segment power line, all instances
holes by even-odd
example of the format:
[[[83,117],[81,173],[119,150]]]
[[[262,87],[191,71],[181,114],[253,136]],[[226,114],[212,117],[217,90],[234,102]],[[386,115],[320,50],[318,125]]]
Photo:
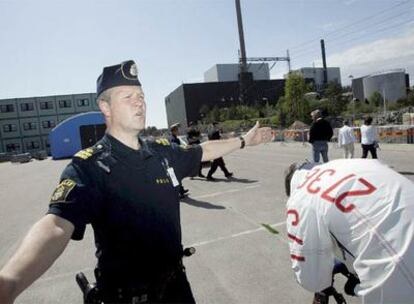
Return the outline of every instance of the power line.
[[[389,26],[378,29],[376,31],[374,34],[380,33],[385,31],[400,27],[414,21],[414,18],[410,19],[408,19],[401,22],[392,26]],[[359,37],[346,40],[338,44],[334,44],[330,46],[330,49],[334,49],[341,46],[341,45],[348,44],[351,42],[364,38],[368,35],[373,35],[372,33],[365,33],[359,36]],[[306,54],[309,57],[316,56],[316,51]],[[304,58],[305,54],[300,56],[295,57],[291,57],[296,61],[298,57],[299,58]]]
[[[324,37],[328,37],[328,36],[341,31],[343,30],[368,21],[369,20],[379,16],[386,12],[388,12],[396,8],[404,5],[410,3],[410,0],[406,1],[404,1],[397,4],[389,8],[387,8],[367,17],[365,17],[362,19],[357,20],[343,27],[333,31],[329,32],[326,34],[324,34]],[[313,42],[318,39],[320,37],[316,37],[312,39],[299,44],[295,46],[288,48],[291,50],[295,49]]]
[[[356,36],[357,38],[354,37],[350,39],[340,42],[340,44],[346,42],[348,43],[353,41],[354,39],[357,40],[368,35],[375,35],[380,32],[397,27],[401,25],[404,25],[412,21],[414,19],[405,19],[403,22],[396,24],[395,23],[390,26],[385,27],[378,30],[378,28],[375,28],[374,31],[371,31],[363,33],[363,35]],[[309,54],[309,52],[315,50],[319,49],[319,46],[314,46],[314,47],[294,53],[293,51],[294,56],[291,57],[301,57],[304,55]],[[360,31],[355,31],[351,33],[351,32],[344,35],[329,39],[330,38],[324,40],[329,43],[338,40],[350,34],[360,33],[363,30],[358,30]],[[378,22],[373,24],[370,27],[383,24],[387,24],[383,22]],[[399,15],[400,16],[403,14]]]

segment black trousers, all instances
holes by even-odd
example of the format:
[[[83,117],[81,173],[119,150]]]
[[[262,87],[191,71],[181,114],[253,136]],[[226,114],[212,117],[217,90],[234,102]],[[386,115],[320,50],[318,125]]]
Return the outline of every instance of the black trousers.
[[[225,165],[224,161],[222,157],[219,158],[215,159],[214,159],[211,165],[211,167],[209,171],[207,176],[211,178],[219,166],[221,170],[222,170],[226,177],[230,175],[230,173],[227,169]]]
[[[151,304],[160,303],[185,303],[194,304],[195,302],[191,288],[184,270],[176,272],[173,278],[169,279],[167,284],[160,289],[157,287],[154,289],[150,288],[148,289],[122,288],[116,287],[112,288],[105,288],[106,290],[101,290],[101,297],[104,304],[122,304],[153,303]],[[161,291],[163,295],[159,295]]]
[[[373,144],[367,145],[361,144],[363,152],[362,157],[363,158],[367,158],[368,154],[368,152],[370,152],[373,159],[377,159],[377,155],[375,145]]]

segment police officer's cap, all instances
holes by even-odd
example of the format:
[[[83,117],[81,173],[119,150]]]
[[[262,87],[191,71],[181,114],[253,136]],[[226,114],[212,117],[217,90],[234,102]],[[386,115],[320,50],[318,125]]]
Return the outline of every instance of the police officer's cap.
[[[133,60],[128,60],[116,65],[104,67],[102,74],[98,77],[97,82],[97,95],[99,96],[102,92],[106,90],[114,87],[127,85],[134,86],[142,86],[137,76],[137,66]]]
[[[173,129],[178,129],[180,127],[180,123],[175,123],[171,125],[170,128],[171,132]]]

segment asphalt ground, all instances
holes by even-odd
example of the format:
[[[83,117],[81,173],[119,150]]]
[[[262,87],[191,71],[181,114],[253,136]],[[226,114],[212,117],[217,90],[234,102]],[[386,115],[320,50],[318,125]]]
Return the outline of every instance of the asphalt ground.
[[[211,182],[198,178],[184,180],[184,186],[190,190],[189,197],[183,200],[181,205],[183,240],[185,246],[195,246],[196,254],[184,260],[195,297],[198,303],[312,303],[313,295],[303,289],[295,282],[291,266],[285,231],[285,197],[283,183],[283,171],[292,162],[311,158],[311,148],[308,144],[275,142],[238,151],[224,158],[228,168],[236,177],[228,181],[219,168],[215,175],[217,181]],[[50,196],[58,182],[60,174],[69,160],[55,161],[49,159],[25,164],[0,163],[0,266],[4,265],[16,249],[29,228],[46,212]],[[93,268],[95,264],[93,235],[90,226],[83,241],[71,241],[62,255],[49,270],[17,299],[16,303],[82,303],[82,297],[75,281],[75,274],[80,271],[85,272],[91,281],[93,277]],[[381,160],[414,181],[414,145],[382,144],[378,153]],[[331,144],[329,154],[331,159],[342,157],[342,151]],[[339,292],[345,281],[339,277],[336,281]],[[359,299],[347,297],[348,303],[360,303]],[[278,234],[270,232],[263,224],[272,226]],[[356,145],[356,156],[361,155],[361,149]]]

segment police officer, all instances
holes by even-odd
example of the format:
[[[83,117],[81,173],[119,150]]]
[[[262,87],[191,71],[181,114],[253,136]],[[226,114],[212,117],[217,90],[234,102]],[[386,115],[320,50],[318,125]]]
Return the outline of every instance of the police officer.
[[[170,126],[170,131],[171,133],[169,138],[170,142],[175,144],[177,145],[181,145],[180,139],[178,138],[178,134],[180,125],[179,123],[175,123]],[[180,182],[179,189],[180,198],[184,198],[189,191],[188,189],[184,189],[184,188]]]
[[[172,302],[193,303],[194,299],[181,262],[182,254],[178,185],[182,178],[197,174],[200,161],[214,159],[248,145],[255,145],[272,140],[270,128],[259,128],[258,124],[243,137],[205,143],[184,149],[165,139],[147,143],[138,137],[138,133],[145,128],[146,107],[143,90],[137,76],[136,64],[132,61],[127,61],[113,66],[105,67],[97,82],[97,90],[99,107],[105,118],[107,129],[106,135],[93,147],[78,152],[62,174],[60,183],[52,195],[47,214],[32,227],[16,253],[0,271],[0,304],[13,303],[17,296],[50,267],[66,247],[70,239],[82,240],[87,224],[91,224],[94,231],[98,262],[95,274],[99,291],[99,301],[110,303]]]

